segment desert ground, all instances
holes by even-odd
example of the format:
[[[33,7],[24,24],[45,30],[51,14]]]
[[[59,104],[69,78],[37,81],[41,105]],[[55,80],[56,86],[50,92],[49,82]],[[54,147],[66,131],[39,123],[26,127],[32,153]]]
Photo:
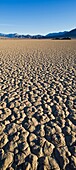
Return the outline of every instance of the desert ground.
[[[0,94],[1,98],[0,111],[0,170],[75,170],[76,166],[76,158],[75,137],[76,133],[75,114],[76,109],[75,86],[75,70],[76,48],[76,40],[10,40],[0,40],[0,67],[1,73],[0,84]]]

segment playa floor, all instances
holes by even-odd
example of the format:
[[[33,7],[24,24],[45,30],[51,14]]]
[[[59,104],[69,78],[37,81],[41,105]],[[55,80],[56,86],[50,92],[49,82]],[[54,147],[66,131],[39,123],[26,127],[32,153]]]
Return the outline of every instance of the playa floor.
[[[1,79],[0,77],[1,86],[0,84],[1,89],[0,94],[1,98],[0,111],[0,170],[75,170],[76,166],[76,153],[75,142],[76,128],[75,113],[76,109],[75,78],[75,70],[76,48],[76,40],[0,40],[0,59]]]

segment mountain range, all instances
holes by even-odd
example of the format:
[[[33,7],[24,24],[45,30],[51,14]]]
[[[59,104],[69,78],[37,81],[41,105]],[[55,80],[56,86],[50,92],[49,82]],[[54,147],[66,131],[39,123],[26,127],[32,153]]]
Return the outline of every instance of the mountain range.
[[[54,33],[50,33],[44,36],[42,35],[28,35],[30,34],[26,35],[20,35],[16,33],[12,34],[14,33],[8,34],[6,34],[0,33],[0,37],[3,38],[20,38],[27,39],[25,38],[32,39],[67,39],[76,38],[76,28],[74,29],[70,30],[72,31],[67,31]]]

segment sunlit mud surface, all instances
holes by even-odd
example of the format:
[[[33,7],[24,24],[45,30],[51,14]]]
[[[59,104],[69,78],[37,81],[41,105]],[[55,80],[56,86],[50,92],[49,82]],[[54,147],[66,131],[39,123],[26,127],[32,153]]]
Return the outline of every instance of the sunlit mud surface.
[[[36,40],[0,40],[0,64],[1,76],[0,85],[1,89],[0,94],[1,98],[0,113],[0,170],[75,170],[76,166],[76,162],[75,158],[76,154],[75,142],[76,128],[75,113],[76,109],[75,78],[75,69],[76,47],[76,41],[74,40]]]

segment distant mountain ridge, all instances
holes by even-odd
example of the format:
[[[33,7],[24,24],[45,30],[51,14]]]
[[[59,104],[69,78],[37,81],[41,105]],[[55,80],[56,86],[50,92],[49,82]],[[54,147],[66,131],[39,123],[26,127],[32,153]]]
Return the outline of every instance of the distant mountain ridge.
[[[9,34],[6,34],[0,33],[0,37],[9,38],[21,38],[26,39],[24,38],[33,39],[57,39],[55,38],[60,39],[62,39],[67,38],[65,39],[70,38],[76,38],[76,28],[70,31],[67,31],[54,33],[50,33],[44,36],[42,35],[28,35],[30,34],[26,35],[20,35],[16,33],[12,34],[13,33]]]
[[[47,34],[46,37],[58,37],[66,35],[64,34],[68,32],[66,31],[62,32],[52,33]]]

